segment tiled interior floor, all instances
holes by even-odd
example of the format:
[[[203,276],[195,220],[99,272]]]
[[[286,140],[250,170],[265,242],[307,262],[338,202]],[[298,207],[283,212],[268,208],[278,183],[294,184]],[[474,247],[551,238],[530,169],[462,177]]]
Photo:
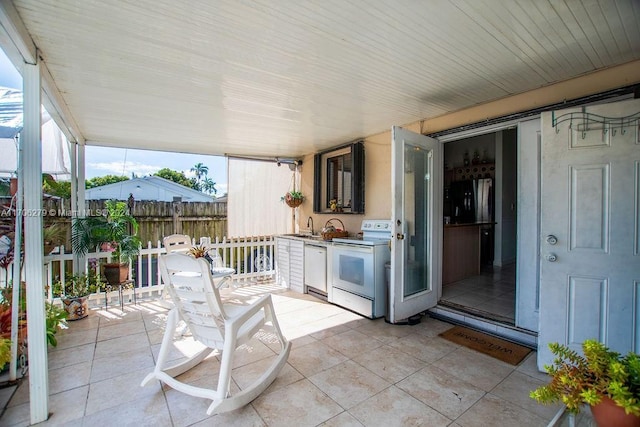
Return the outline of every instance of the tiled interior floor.
[[[545,426],[560,408],[539,405],[528,397],[529,391],[546,381],[546,375],[536,371],[534,351],[518,366],[513,366],[442,339],[437,335],[453,325],[426,317],[417,325],[389,325],[382,319],[370,320],[312,297],[266,285],[245,287],[226,292],[225,298],[247,299],[271,291],[279,321],[285,334],[293,343],[288,363],[270,388],[250,404],[236,411],[208,417],[205,413],[210,401],[180,393],[156,382],[140,388],[142,378],[152,370],[160,344],[167,309],[159,302],[150,300],[126,305],[123,313],[118,305],[93,311],[88,318],[71,323],[69,329],[59,333],[59,345],[49,351],[50,418],[44,425],[123,426],[127,425],[180,426],[390,426],[411,425],[470,427],[475,426]],[[274,355],[269,343],[254,339],[251,343],[237,350],[232,389],[241,389]],[[0,421],[2,426],[29,425],[28,381],[24,380],[18,388]],[[218,371],[218,356],[211,356],[199,366],[182,376],[184,382],[215,385]],[[193,344],[187,336],[176,343],[176,358],[193,349]]]
[[[489,267],[483,269],[481,275],[454,282],[443,286],[443,292],[440,304],[447,305],[510,324],[515,324],[515,293],[516,289],[515,270],[515,263],[504,267]]]

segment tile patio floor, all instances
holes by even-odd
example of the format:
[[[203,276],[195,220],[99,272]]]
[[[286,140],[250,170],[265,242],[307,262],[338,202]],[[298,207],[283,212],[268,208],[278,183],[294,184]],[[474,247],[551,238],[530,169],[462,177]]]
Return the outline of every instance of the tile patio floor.
[[[152,368],[160,346],[166,310],[158,300],[151,300],[125,305],[124,313],[116,303],[107,310],[95,309],[87,319],[70,323],[70,329],[59,332],[58,346],[49,350],[50,419],[44,425],[103,426],[353,426],[546,426],[559,408],[538,405],[528,397],[528,392],[545,381],[545,375],[536,371],[534,351],[518,366],[510,365],[444,340],[437,335],[453,325],[426,317],[417,326],[388,325],[381,319],[372,321],[315,298],[267,285],[258,285],[226,291],[224,297],[239,300],[255,298],[265,292],[271,292],[283,333],[294,342],[288,363],[270,388],[248,406],[233,412],[209,417],[205,414],[210,401],[185,395],[155,382],[142,388],[139,383]],[[237,390],[247,384],[274,355],[267,338],[257,339],[237,351],[232,387]],[[23,380],[0,420],[2,426],[29,425],[28,380]],[[183,375],[183,380],[195,384],[216,383],[218,370],[217,357],[211,356],[198,367]],[[175,358],[194,350],[190,338],[183,338],[176,346]]]

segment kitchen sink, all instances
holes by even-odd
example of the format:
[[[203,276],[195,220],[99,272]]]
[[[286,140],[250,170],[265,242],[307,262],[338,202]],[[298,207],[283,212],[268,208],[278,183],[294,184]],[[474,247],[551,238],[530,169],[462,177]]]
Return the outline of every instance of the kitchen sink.
[[[320,235],[301,234],[299,233],[291,233],[287,234],[284,234],[281,236],[286,237],[293,237],[305,239],[316,240],[322,240],[322,236]]]

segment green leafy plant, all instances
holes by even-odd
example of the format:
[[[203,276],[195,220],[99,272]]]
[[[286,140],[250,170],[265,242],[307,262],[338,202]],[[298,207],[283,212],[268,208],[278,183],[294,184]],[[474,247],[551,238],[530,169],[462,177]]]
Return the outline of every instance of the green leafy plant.
[[[288,191],[285,195],[281,197],[281,201],[292,207],[298,206],[303,202],[305,198],[303,194],[301,192],[293,190],[294,191]]]
[[[51,252],[55,246],[58,246],[66,242],[67,231],[64,226],[60,223],[53,223],[43,228],[43,241],[44,245],[45,255]]]
[[[58,197],[68,199],[70,199],[71,195],[71,181],[58,181],[51,175],[46,173],[42,175],[43,181],[43,186],[42,188],[44,193]]]
[[[287,195],[292,199],[304,199],[304,194],[303,196],[302,192],[296,191],[289,191],[285,196],[286,199]]]
[[[49,302],[45,302],[46,318],[46,330],[47,342],[53,347],[57,346],[57,340],[55,336],[57,332],[62,326],[66,325],[66,320],[68,313],[64,309],[53,304]]]
[[[83,274],[72,275],[68,275],[64,283],[60,280],[54,283],[53,288],[53,295],[57,297],[70,298],[75,298],[87,296],[97,290],[97,286],[91,282],[86,274],[82,273]]]
[[[551,377],[550,383],[540,387],[530,393],[530,397],[544,404],[563,402],[569,411],[578,414],[583,404],[596,405],[601,402],[604,397],[608,397],[619,406],[623,407],[626,413],[640,416],[640,356],[631,352],[624,356],[619,353],[609,350],[605,345],[595,340],[585,340],[582,346],[584,356],[564,345],[556,343],[550,343],[549,348],[556,357],[552,365],[546,365],[545,369]]]
[[[124,263],[129,262],[139,254],[141,242],[137,235],[138,225],[136,220],[128,211],[127,203],[121,201],[111,200],[106,202],[107,215],[79,218],[74,221],[72,228],[72,245],[74,252],[81,256],[86,254],[91,250],[99,250],[111,252],[115,262]]]
[[[0,370],[4,369],[5,365],[11,361],[11,340],[7,338],[0,338]]]
[[[12,306],[13,294],[13,282],[9,280],[9,285],[0,289],[0,308],[9,308]],[[26,282],[21,282],[19,303],[18,305],[19,309],[22,313],[26,312]]]

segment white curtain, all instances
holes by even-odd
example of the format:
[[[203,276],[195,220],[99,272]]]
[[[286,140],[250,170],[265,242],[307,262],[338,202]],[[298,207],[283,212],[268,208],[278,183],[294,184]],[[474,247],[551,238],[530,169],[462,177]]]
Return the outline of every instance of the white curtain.
[[[292,217],[294,210],[280,200],[285,193],[292,189],[292,172],[286,163],[279,167],[275,163],[249,160],[229,159],[228,166],[228,203],[227,207],[228,229],[228,236],[235,237],[280,234],[293,232]]]
[[[42,163],[43,173],[47,173],[52,175],[57,179],[66,180],[70,179],[70,161],[69,146],[65,136],[59,129],[52,120],[50,120],[42,126]],[[0,151],[2,154],[0,157],[0,177],[7,177],[13,175],[17,169],[17,149],[15,140],[12,138],[0,138]]]
[[[6,177],[16,173],[17,165],[17,151],[14,137],[19,134],[23,125],[22,92],[14,89],[0,87],[0,177]],[[66,138],[47,112],[42,108],[42,129],[41,133],[42,143],[42,161],[43,173],[51,174],[57,179],[70,180],[70,162],[69,145]]]

